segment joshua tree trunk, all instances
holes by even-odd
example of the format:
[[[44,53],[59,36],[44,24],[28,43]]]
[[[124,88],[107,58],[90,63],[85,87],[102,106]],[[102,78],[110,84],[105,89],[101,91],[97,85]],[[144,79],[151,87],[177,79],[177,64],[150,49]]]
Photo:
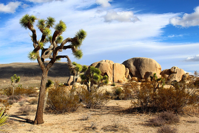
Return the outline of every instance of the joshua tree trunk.
[[[44,123],[43,117],[44,103],[45,95],[45,91],[47,80],[48,70],[43,70],[41,82],[39,96],[36,115],[34,122],[34,124],[40,124]]]

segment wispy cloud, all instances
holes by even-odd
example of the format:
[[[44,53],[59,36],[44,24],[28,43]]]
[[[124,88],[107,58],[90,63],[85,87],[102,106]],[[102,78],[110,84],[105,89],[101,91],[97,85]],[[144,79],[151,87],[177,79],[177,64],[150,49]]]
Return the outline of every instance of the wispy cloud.
[[[102,6],[103,7],[110,7],[111,5],[109,2],[113,1],[111,0],[96,0],[96,4],[98,4]]]
[[[174,17],[170,19],[170,23],[174,25],[174,26],[178,26],[179,25],[183,27],[198,26],[199,24],[199,6],[198,6],[193,10],[196,11],[190,14],[185,13],[182,18],[177,16],[178,17]]]
[[[6,5],[2,4],[0,4],[0,12],[9,13],[15,13],[15,11],[19,6],[21,3],[22,2],[10,2]]]
[[[198,61],[199,61],[199,55],[194,55],[196,56],[188,57],[187,57],[185,61],[195,61],[193,62]]]
[[[181,34],[177,35],[170,35],[167,37],[171,38],[178,37],[183,37],[183,35]]]
[[[42,3],[54,1],[52,0],[25,0],[27,1],[35,3]]]

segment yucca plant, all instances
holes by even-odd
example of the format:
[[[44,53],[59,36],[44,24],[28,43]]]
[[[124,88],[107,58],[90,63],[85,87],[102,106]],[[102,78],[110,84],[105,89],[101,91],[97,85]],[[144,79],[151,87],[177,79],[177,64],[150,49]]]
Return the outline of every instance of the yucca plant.
[[[55,20],[51,17],[48,17],[47,20],[40,19],[37,25],[37,26],[42,33],[41,39],[37,40],[37,36],[36,31],[33,25],[34,25],[35,20],[39,20],[34,16],[30,16],[27,14],[21,18],[20,22],[21,26],[25,28],[26,30],[27,28],[33,33],[30,36],[33,43],[34,48],[32,52],[30,52],[29,57],[32,60],[37,60],[40,67],[42,71],[41,85],[40,88],[39,97],[36,115],[35,117],[34,124],[40,124],[44,123],[43,116],[44,101],[45,97],[46,86],[48,75],[48,73],[50,69],[56,61],[61,58],[67,58],[69,68],[72,67],[72,63],[67,55],[58,55],[58,52],[61,52],[62,50],[71,49],[73,53],[74,56],[78,59],[79,59],[83,56],[82,51],[78,49],[81,45],[86,36],[86,32],[84,30],[80,30],[75,36],[74,38],[66,38],[65,41],[61,35],[64,31],[65,31],[67,27],[63,21],[59,21],[59,23],[55,26],[55,30],[52,36],[50,35],[51,33],[50,29],[54,24]],[[44,48],[45,44],[45,43],[49,42],[50,44],[49,48]],[[50,59],[49,64],[45,64],[45,58]],[[70,44],[65,46],[66,42],[70,42]]]
[[[12,94],[14,100],[14,87],[16,82],[17,84],[20,80],[20,76],[17,76],[15,73],[11,78],[11,84],[13,87],[13,93]]]
[[[4,113],[4,109],[5,111],[4,107],[3,110],[0,106],[1,113],[0,111],[0,126],[4,125],[6,121],[9,116],[5,114]]]

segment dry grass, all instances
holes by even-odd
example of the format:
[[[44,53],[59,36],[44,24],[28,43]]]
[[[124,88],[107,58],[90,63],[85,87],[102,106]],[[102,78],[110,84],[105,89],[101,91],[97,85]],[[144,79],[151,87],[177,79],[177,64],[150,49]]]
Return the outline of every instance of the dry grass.
[[[177,133],[177,129],[176,128],[172,128],[169,126],[165,125],[165,126],[160,127],[157,132],[158,133]]]

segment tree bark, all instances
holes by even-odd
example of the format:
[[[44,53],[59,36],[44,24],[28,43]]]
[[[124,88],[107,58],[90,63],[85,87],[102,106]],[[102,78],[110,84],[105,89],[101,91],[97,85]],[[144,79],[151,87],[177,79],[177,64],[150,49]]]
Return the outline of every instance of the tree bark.
[[[44,123],[43,116],[44,103],[45,95],[45,91],[47,80],[48,70],[44,70],[42,74],[42,77],[41,82],[39,95],[37,107],[36,118],[35,116],[34,124],[42,124]]]

